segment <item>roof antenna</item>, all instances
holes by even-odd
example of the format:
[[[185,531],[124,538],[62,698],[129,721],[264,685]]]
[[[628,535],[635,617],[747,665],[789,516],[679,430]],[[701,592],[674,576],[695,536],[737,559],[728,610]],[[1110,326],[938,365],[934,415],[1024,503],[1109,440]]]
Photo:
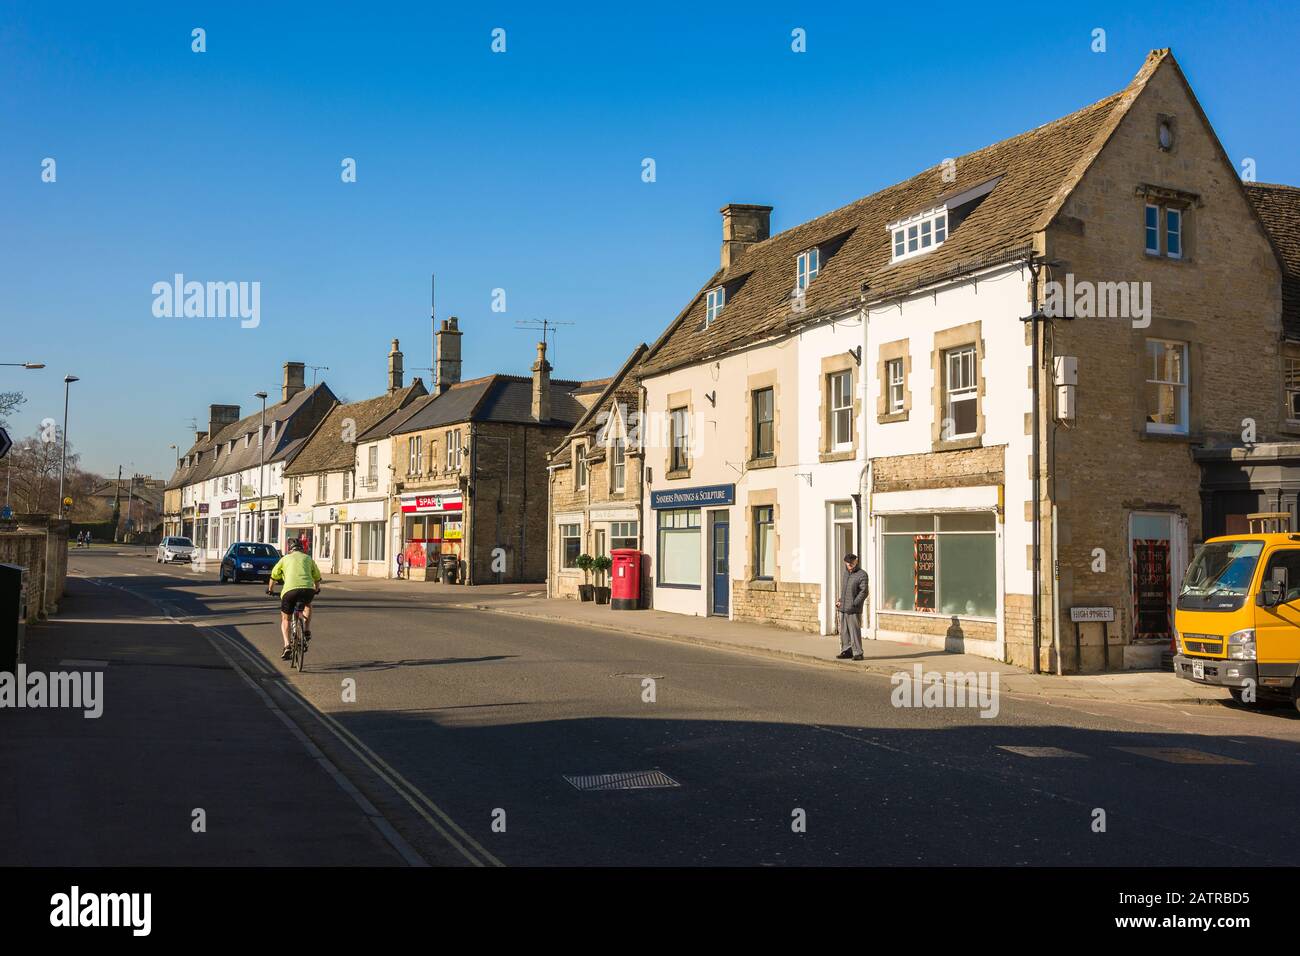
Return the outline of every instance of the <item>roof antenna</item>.
[[[554,345],[557,332],[557,326],[565,325],[570,327],[575,322],[551,320],[543,318],[539,320],[535,319],[529,320],[517,320],[515,324],[517,328],[536,329],[541,329],[544,344],[548,333],[551,337],[550,349],[552,366],[556,365],[555,358],[556,351]]]
[[[431,322],[432,366],[431,373],[436,369],[438,360],[437,351],[437,328],[435,303],[436,281],[436,274],[431,274],[431,302],[430,312]]]

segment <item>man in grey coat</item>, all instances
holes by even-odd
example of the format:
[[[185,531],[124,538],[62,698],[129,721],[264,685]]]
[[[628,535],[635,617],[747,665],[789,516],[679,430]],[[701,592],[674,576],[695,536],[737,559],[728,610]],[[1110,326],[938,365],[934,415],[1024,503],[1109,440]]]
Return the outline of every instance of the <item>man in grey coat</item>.
[[[859,567],[857,555],[850,553],[844,559],[845,569],[841,584],[840,595],[836,602],[836,608],[839,613],[842,650],[837,659],[863,660],[863,649],[861,641],[862,616],[868,591],[868,577],[865,571]]]

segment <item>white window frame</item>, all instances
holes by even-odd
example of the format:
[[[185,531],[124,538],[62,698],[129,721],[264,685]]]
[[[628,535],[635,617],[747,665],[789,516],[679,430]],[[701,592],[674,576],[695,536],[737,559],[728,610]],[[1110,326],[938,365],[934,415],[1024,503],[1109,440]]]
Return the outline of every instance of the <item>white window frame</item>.
[[[904,361],[901,357],[887,360],[885,364],[887,395],[887,409],[889,413],[903,412],[905,405],[905,390]]]
[[[638,521],[633,519],[628,521],[614,521],[610,523],[609,541],[611,551],[617,547],[638,548]],[[629,544],[615,545],[616,541],[632,542]]]
[[[621,435],[611,438],[608,454],[610,465],[610,478],[611,492],[620,493],[624,491],[626,486],[626,455],[625,438]]]
[[[328,489],[327,475],[322,473],[317,476],[316,503],[327,501]]]
[[[889,224],[886,228],[890,238],[891,264],[930,252],[942,245],[948,237],[948,207],[944,205],[930,209],[911,217]]]
[[[705,327],[708,328],[718,316],[725,306],[725,288],[720,286],[709,291],[706,297],[706,316]]]
[[[559,523],[557,538],[559,545],[558,564],[564,570],[577,570],[576,557],[582,553],[582,530],[581,523]],[[569,563],[566,559],[566,543],[571,540],[577,540],[577,548],[574,555],[575,563]]]
[[[1184,247],[1183,240],[1183,228],[1184,212],[1181,208],[1166,207],[1164,211],[1165,223],[1165,256],[1172,259],[1182,259]],[[1170,251],[1170,236],[1176,237],[1178,252]],[[1170,219],[1171,215],[1176,218],[1177,226],[1172,225]]]
[[[1144,236],[1144,247],[1147,254],[1157,256],[1161,255],[1161,207],[1155,204],[1147,203],[1144,208],[1144,218],[1143,222]],[[1155,215],[1155,222],[1153,226],[1150,221],[1153,211]],[[1151,244],[1154,235],[1154,246]]]
[[[671,409],[669,415],[670,423],[669,471],[673,472],[689,470],[691,461],[689,451],[690,429],[688,408],[683,406]],[[680,461],[677,453],[680,447]]]
[[[1153,434],[1162,434],[1185,435],[1189,433],[1190,387],[1189,351],[1188,343],[1184,341],[1153,338],[1147,338],[1144,353],[1150,365],[1145,381],[1145,385],[1174,386],[1181,391],[1175,392],[1179,397],[1177,408],[1177,423],[1172,425],[1149,421],[1145,423],[1147,432]],[[1152,345],[1167,346],[1176,346],[1181,352],[1181,367],[1183,378],[1182,382],[1150,377],[1158,373],[1153,364],[1160,352],[1152,352]]]
[[[423,451],[422,435],[408,436],[408,475],[417,475],[422,473]]]
[[[853,373],[850,368],[828,373],[829,411],[829,434],[832,452],[852,449],[854,435],[853,420],[853,402],[854,398]],[[837,384],[843,382],[841,393],[837,397]],[[840,435],[840,424],[843,424],[843,436]]]
[[[586,490],[589,482],[589,467],[587,459],[587,449],[585,443],[576,443],[574,454],[574,484],[575,490]]]
[[[461,430],[457,428],[446,431],[444,436],[446,445],[446,465],[447,471],[458,471],[461,466]]]
[[[819,273],[819,251],[817,247],[813,247],[798,254],[796,266],[796,290],[801,291],[806,290]]]
[[[961,433],[954,431],[945,438],[949,440],[968,438],[978,435],[978,386],[979,382],[978,351],[974,343],[943,350],[944,416],[952,422],[955,430],[957,418],[954,412],[954,405],[959,401],[976,401],[975,423],[975,430]],[[953,382],[954,367],[962,373],[963,384],[954,389]],[[965,381],[965,374],[969,370],[969,381]],[[953,359],[958,360],[955,367]]]

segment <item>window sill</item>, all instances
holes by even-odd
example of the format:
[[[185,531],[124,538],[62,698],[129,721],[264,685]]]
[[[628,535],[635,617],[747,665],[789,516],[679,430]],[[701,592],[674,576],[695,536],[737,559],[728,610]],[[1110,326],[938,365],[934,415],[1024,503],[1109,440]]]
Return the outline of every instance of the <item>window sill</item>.
[[[701,585],[681,584],[672,584],[659,582],[656,587],[660,588],[690,590],[702,590]]]
[[[932,446],[932,452],[939,452],[972,449],[982,447],[982,434],[967,437],[933,441]]]
[[[676,480],[689,478],[691,474],[690,469],[686,468],[667,472],[664,476],[664,480]]]
[[[770,468],[776,467],[776,461],[775,456],[766,456],[759,458],[754,458],[747,461],[746,466],[747,470]]]
[[[774,592],[778,589],[775,580],[771,579],[752,579],[747,582],[747,589],[751,591],[761,591]]]
[[[909,410],[905,409],[900,411],[877,415],[877,420],[879,424],[883,424],[906,421],[909,419]]]
[[[1204,444],[1204,435],[1188,433],[1166,432],[1154,432],[1143,429],[1139,434],[1140,440],[1158,442],[1175,443]]]
[[[846,449],[838,451],[824,452],[819,455],[819,461],[823,463],[847,461],[855,460],[856,456],[856,449]]]

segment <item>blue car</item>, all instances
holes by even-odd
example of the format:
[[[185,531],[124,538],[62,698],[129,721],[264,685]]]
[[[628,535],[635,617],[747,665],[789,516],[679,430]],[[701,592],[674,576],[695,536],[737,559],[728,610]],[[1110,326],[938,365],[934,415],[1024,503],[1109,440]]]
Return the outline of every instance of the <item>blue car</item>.
[[[269,579],[270,573],[282,555],[273,545],[254,542],[237,542],[232,544],[222,559],[219,571],[220,582],[232,581],[236,583],[244,579],[265,581]]]

